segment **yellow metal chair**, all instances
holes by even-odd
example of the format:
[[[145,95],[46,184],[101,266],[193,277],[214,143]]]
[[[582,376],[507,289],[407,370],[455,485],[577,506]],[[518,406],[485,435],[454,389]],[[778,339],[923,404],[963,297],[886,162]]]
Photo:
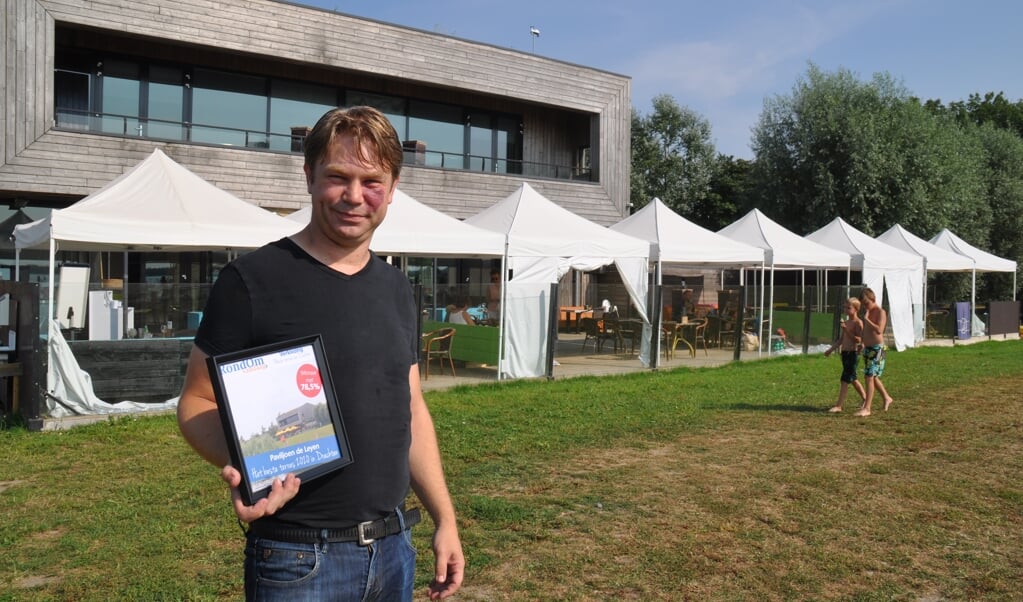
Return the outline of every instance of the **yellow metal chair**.
[[[436,357],[439,361],[442,370],[445,357],[448,360],[453,377],[456,376],[451,352],[453,339],[456,331],[454,328],[443,328],[432,332],[424,334],[423,354],[421,359],[424,361],[424,380],[428,380],[429,376],[429,366],[432,359]]]

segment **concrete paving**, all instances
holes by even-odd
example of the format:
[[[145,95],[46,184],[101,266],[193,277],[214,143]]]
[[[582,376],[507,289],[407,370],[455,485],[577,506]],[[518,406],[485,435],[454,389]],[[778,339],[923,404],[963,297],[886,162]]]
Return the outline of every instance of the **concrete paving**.
[[[583,350],[584,334],[560,333],[555,355],[554,380],[586,375],[605,375],[649,371],[638,359],[638,347],[634,350],[620,348],[616,351],[611,344],[605,343],[600,352],[596,352],[594,343],[589,340]],[[424,370],[420,371],[423,390],[449,389],[461,385],[471,385],[497,382],[497,367],[470,364],[461,366],[455,362],[455,376],[451,375],[450,367],[441,367],[435,359],[431,364],[428,378],[424,378]],[[662,351],[658,369],[665,370],[681,367],[715,367],[731,362],[734,354],[731,349],[719,349],[712,346],[705,351],[701,346],[693,357],[681,344],[676,350],[674,357],[666,359]],[[757,353],[743,353],[743,359],[757,358]]]

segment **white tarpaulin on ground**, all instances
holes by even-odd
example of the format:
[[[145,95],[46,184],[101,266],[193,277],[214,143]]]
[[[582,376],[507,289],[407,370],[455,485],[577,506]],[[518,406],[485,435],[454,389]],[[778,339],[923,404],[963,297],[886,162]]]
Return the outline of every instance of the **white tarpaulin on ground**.
[[[919,332],[919,339],[923,339],[922,330],[915,329],[914,306],[919,308],[917,312],[922,326],[923,306],[923,282],[924,276],[923,261],[919,255],[903,251],[879,241],[856,229],[840,218],[835,218],[832,222],[805,237],[810,240],[849,254],[851,259],[851,268],[861,270],[863,284],[873,289],[880,299],[883,291],[887,290],[890,322],[896,349],[900,351],[913,346],[918,338],[915,332]]]
[[[507,375],[514,378],[540,376],[545,373],[544,359],[548,342],[549,322],[550,284],[555,283],[571,269],[589,271],[613,263],[617,268],[637,312],[647,324],[646,308],[649,242],[610,230],[573,213],[545,198],[524,182],[514,193],[465,221],[473,225],[507,235],[507,268],[503,273],[501,320],[503,324]],[[514,275],[511,281],[506,280],[509,271]]]
[[[48,341],[49,349],[48,382],[53,383],[44,396],[46,415],[56,418],[79,415],[109,414],[169,410],[176,408],[178,401],[177,397],[161,403],[147,403],[128,401],[109,403],[102,400],[95,395],[90,374],[81,369],[70,348],[60,331],[60,326],[55,320],[50,323]]]

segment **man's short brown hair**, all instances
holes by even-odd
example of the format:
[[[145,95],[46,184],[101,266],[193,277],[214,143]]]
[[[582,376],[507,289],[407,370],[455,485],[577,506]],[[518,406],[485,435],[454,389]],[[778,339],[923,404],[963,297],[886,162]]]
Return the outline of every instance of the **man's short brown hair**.
[[[321,117],[306,138],[304,144],[304,163],[311,170],[323,159],[331,145],[338,136],[353,136],[362,161],[369,163],[377,160],[394,179],[398,178],[401,170],[403,154],[397,133],[390,121],[379,110],[366,106],[356,106],[343,109],[341,108],[332,109]],[[362,156],[368,151],[375,152],[375,156]]]

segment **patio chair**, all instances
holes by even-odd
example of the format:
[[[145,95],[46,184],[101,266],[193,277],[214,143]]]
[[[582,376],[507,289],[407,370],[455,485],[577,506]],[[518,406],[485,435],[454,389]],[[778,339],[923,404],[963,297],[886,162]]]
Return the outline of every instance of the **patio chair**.
[[[430,363],[433,358],[438,358],[441,369],[443,369],[443,362],[445,358],[448,360],[453,377],[456,376],[451,352],[453,339],[456,331],[454,328],[443,328],[432,332],[424,334],[424,339],[422,359],[424,363],[424,380],[428,380],[429,376],[429,367]]]
[[[608,335],[601,327],[595,318],[582,318],[580,322],[581,328],[585,335],[582,346],[582,351],[585,352],[585,347],[588,341],[593,340],[595,350],[598,354],[601,350],[604,342],[614,335]]]
[[[632,332],[623,330],[622,324],[616,311],[605,313],[602,326],[602,331],[603,339],[612,341],[614,348],[614,352],[618,354],[619,346],[624,352],[625,348],[626,334],[631,343]]]
[[[709,355],[706,337],[706,331],[709,321],[707,318],[703,318],[695,329],[693,344],[695,348],[702,344],[705,352],[705,356]]]

